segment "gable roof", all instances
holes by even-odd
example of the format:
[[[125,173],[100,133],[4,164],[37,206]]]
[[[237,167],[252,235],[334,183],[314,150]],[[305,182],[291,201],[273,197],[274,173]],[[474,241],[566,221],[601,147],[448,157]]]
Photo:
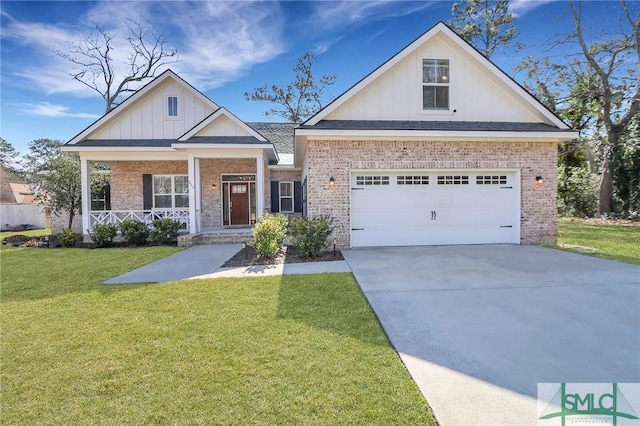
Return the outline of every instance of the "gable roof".
[[[259,122],[247,122],[246,124],[254,129],[275,145],[279,154],[293,154],[294,150],[294,129],[299,125],[296,123],[281,123]]]
[[[570,127],[519,84],[467,42],[443,22],[439,22],[409,44],[338,97],[303,123],[301,127],[311,128],[317,124],[342,105],[405,58],[417,50],[436,35],[442,34],[458,46],[468,55],[480,63],[494,76],[511,90],[523,98],[539,113],[560,129],[564,130]]]
[[[81,141],[117,116],[123,113],[130,106],[167,80],[172,79],[176,81],[205,103],[210,105],[212,109],[216,110],[220,107],[187,82],[172,71],[168,69],[150,82],[138,90],[116,107],[79,133],[70,140],[66,145],[72,145]]]
[[[243,129],[258,140],[263,142],[267,140],[259,133],[238,118],[224,107],[220,107],[210,115],[194,126],[194,127],[178,138],[178,142],[184,142],[194,137],[198,136],[198,132],[202,130],[207,126],[223,116],[231,120],[235,124]]]

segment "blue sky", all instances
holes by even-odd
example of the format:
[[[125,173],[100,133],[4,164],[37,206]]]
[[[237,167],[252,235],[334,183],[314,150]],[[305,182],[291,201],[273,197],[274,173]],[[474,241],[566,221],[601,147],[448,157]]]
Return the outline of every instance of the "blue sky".
[[[92,24],[124,30],[124,18],[151,22],[164,32],[171,46],[180,50],[180,61],[170,67],[219,105],[224,106],[245,121],[267,121],[262,113],[270,107],[267,103],[245,101],[243,94],[266,83],[286,83],[294,79],[292,68],[297,58],[309,49],[316,54],[315,73],[338,73],[337,83],[329,90],[328,95],[337,96],[439,21],[449,20],[452,1],[353,1],[303,2],[137,1],[76,1],[2,1],[0,5],[1,21],[1,108],[0,135],[20,151],[26,152],[29,141],[39,138],[60,139],[66,141],[90,124],[104,112],[104,102],[97,94],[69,77],[70,64],[53,54],[52,50],[64,48],[66,42],[78,40],[90,31]],[[552,0],[512,0],[512,10],[518,17],[519,41],[527,47],[519,52],[498,52],[491,59],[509,74],[513,75],[512,67],[528,54],[542,56],[549,53],[547,39],[570,27],[568,2]],[[608,1],[587,1],[584,6],[586,23],[597,21],[600,26],[615,25]],[[640,2],[631,2],[634,9],[639,8]]]

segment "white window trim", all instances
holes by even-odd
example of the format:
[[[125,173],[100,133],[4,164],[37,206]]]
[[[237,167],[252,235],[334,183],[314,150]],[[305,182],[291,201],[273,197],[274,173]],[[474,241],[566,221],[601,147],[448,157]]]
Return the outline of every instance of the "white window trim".
[[[419,81],[418,102],[418,114],[423,115],[452,115],[453,113],[452,103],[453,97],[453,85],[451,84],[453,65],[453,61],[450,57],[444,56],[440,56],[438,57],[418,57],[418,77]],[[449,63],[449,78],[450,82],[446,84],[440,83],[423,83],[423,60],[447,60]],[[449,104],[447,109],[424,109],[423,100],[423,88],[426,84],[433,86],[439,86],[443,87],[445,86],[449,88]]]
[[[282,213],[293,213],[295,209],[294,202],[294,182],[290,181],[280,181],[279,184],[279,211]],[[289,184],[291,188],[291,195],[289,196],[283,196],[282,193],[282,184]],[[284,210],[282,207],[282,200],[284,199],[290,199],[292,200],[291,205],[291,210]]]
[[[182,106],[181,97],[179,93],[169,93],[164,98],[164,107],[163,105],[165,119],[170,120],[182,120]],[[169,111],[168,100],[171,96],[177,98],[177,116],[170,116]]]
[[[171,199],[172,209],[179,208],[189,208],[187,207],[175,207],[175,195],[188,195],[191,189],[192,188],[188,187],[187,193],[175,193],[175,177],[179,176],[184,177],[188,179],[188,175],[180,174],[153,174],[152,177],[152,209],[164,209],[167,207],[155,207],[155,199],[156,195],[163,196],[171,195]],[[161,194],[155,192],[155,177],[171,177],[171,193]]]

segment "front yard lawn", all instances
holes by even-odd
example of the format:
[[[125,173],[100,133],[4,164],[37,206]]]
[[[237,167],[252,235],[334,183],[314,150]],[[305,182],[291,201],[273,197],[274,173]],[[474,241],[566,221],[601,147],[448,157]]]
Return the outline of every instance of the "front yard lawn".
[[[574,219],[561,219],[559,223],[559,233],[558,244],[560,248],[567,248],[562,245],[579,246],[569,250],[613,260],[640,265],[640,224],[623,224],[607,223]],[[594,249],[597,251],[585,251],[580,248]]]
[[[429,409],[390,344],[351,275],[340,274],[186,281],[147,285],[104,286],[101,281],[179,250],[172,247],[107,249],[3,249],[1,262],[2,394],[2,424],[428,424],[434,424]]]

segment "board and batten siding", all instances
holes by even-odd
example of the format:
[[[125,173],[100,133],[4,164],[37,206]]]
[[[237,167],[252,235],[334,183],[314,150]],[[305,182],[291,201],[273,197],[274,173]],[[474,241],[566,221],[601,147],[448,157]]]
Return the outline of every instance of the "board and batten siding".
[[[200,137],[205,136],[251,136],[251,134],[244,128],[235,123],[234,121],[223,115],[220,116],[197,133],[196,136]]]
[[[140,99],[105,125],[89,136],[88,139],[176,139],[193,127],[214,111],[211,105],[206,103],[199,97],[174,80],[169,80]],[[179,96],[179,118],[167,118],[167,96]]]
[[[385,73],[370,83],[354,96],[324,118],[328,120],[417,120],[462,121],[535,122],[549,122],[527,101],[520,98],[482,64],[472,58],[458,46],[439,33],[422,46],[397,63]],[[436,59],[448,59],[450,63],[450,111],[423,111],[422,106],[422,84],[421,71],[423,58]]]

